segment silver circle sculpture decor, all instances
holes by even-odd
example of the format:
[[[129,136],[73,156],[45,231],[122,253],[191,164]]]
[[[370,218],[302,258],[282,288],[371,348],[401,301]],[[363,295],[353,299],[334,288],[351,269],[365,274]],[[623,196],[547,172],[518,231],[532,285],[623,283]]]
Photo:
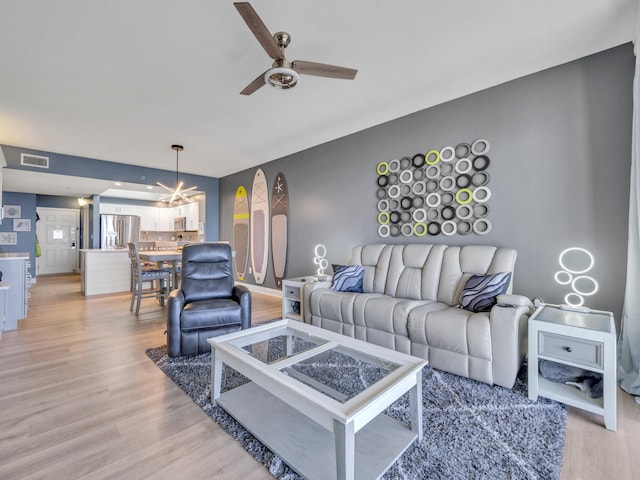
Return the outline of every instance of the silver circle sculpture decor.
[[[428,149],[424,152],[380,162],[376,165],[377,181],[376,197],[377,207],[377,229],[380,237],[396,237],[446,235],[444,236],[473,234],[486,235],[491,231],[492,225],[488,217],[490,212],[488,201],[493,197],[488,185],[491,160],[489,156],[490,143],[487,139],[481,138],[469,143],[464,142],[438,149]]]

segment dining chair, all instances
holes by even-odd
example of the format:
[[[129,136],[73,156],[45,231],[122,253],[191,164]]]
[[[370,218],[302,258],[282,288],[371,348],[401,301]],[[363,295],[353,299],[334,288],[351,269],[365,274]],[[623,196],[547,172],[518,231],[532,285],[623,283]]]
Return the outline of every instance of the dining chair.
[[[155,269],[148,267],[144,268],[140,260],[138,246],[134,243],[128,243],[129,254],[132,270],[132,293],[130,307],[130,311],[133,311],[134,302],[137,298],[135,314],[139,314],[141,299],[154,297],[157,299],[168,297],[170,284],[170,271],[163,269]],[[144,289],[143,283],[150,282],[150,288]]]

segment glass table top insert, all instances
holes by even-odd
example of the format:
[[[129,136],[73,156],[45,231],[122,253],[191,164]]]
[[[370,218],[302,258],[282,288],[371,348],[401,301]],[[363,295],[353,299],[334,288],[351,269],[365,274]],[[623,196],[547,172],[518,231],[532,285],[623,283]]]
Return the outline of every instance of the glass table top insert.
[[[241,351],[268,365],[282,362],[282,366],[276,366],[281,372],[313,389],[330,397],[339,402],[344,403],[361,393],[399,367],[399,365],[378,357],[348,348],[288,327],[283,327],[244,338],[230,343]]]

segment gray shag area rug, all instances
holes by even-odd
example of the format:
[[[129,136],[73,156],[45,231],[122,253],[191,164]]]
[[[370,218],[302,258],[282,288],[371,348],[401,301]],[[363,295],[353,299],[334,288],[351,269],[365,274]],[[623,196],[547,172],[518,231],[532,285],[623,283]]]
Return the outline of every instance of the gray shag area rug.
[[[384,479],[554,479],[560,478],[567,412],[564,405],[540,397],[537,402],[528,401],[527,394],[526,368],[522,369],[514,390],[488,385],[426,367],[423,371],[423,413],[424,439],[421,443],[414,442],[384,475]],[[212,405],[210,399],[210,354],[173,358],[168,357],[164,346],[146,350],[147,354],[161,370],[192,398],[208,415],[243,446],[255,459],[264,464],[275,478],[282,480],[296,480],[302,478],[230,416],[220,407]],[[320,365],[305,365],[309,369],[320,368],[319,374],[349,381],[358,385],[343,384],[338,380],[333,387],[348,393],[350,389],[362,390],[379,377],[374,367],[364,364],[331,362]],[[404,395],[386,410],[385,414],[410,424],[408,395]],[[222,392],[240,385],[248,380],[224,364],[223,371]]]

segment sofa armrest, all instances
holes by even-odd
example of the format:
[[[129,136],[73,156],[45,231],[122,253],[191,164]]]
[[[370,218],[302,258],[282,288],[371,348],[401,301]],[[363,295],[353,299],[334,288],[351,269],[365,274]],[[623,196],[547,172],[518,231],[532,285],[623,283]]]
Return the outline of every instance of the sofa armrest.
[[[171,291],[167,301],[167,343],[168,355],[171,357],[179,356],[181,351],[180,317],[185,301],[184,292],[180,289],[176,289]]]
[[[248,288],[242,285],[234,285],[232,292],[233,299],[240,304],[241,308],[241,329],[251,328],[251,294]]]
[[[319,281],[315,282],[308,282],[304,284],[301,294],[304,301],[304,312],[300,312],[303,314],[303,323],[311,323],[310,320],[311,315],[310,306],[311,305],[310,298],[313,291],[323,288],[329,288],[333,282],[330,281]]]
[[[492,349],[492,355],[493,383],[508,388],[513,388],[519,370],[526,353],[526,345],[528,318],[533,312],[533,303],[526,297],[512,294],[498,296],[498,303],[492,309],[490,314]]]

